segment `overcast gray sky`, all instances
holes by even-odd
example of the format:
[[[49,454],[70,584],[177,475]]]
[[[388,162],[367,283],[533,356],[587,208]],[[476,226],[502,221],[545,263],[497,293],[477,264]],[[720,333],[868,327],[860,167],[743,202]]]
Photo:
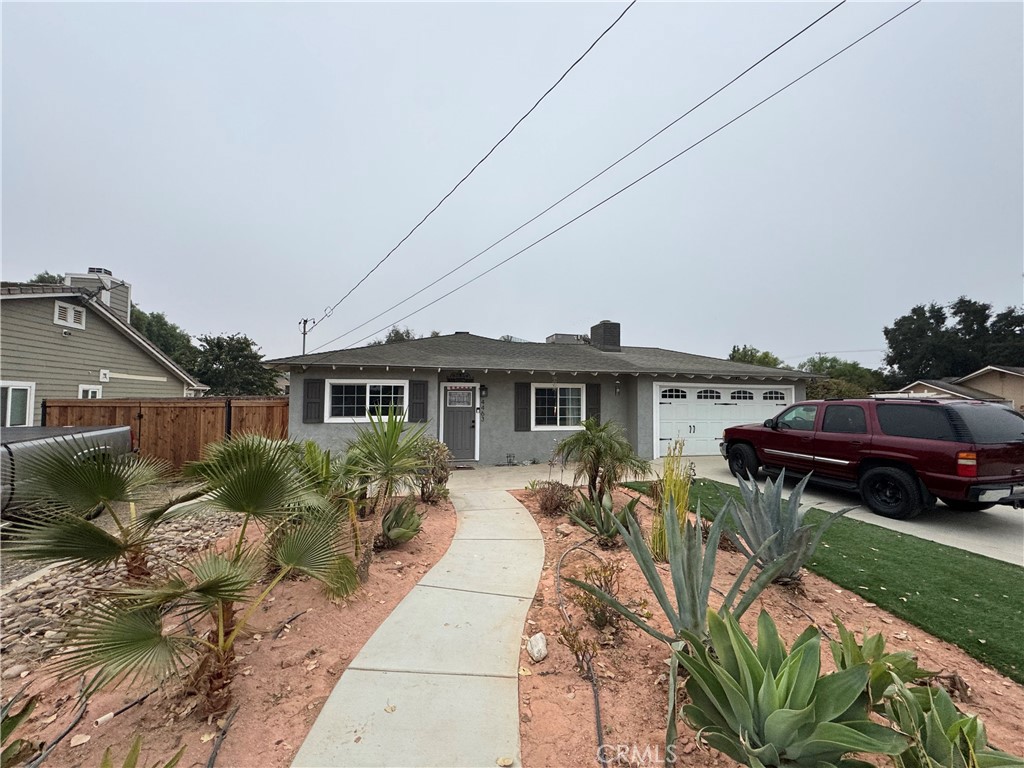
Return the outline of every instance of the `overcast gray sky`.
[[[167,316],[193,334],[245,332],[271,357],[300,352],[299,319],[320,317],[429,210],[625,7],[625,3],[213,4],[3,4],[3,279],[103,266],[132,283],[136,304]],[[952,301],[962,294],[1002,307],[1021,304],[1024,261],[1024,123],[1021,3],[923,3],[814,74],[619,197],[493,272],[403,323],[420,332],[460,330],[541,340],[551,332],[585,332],[601,318],[621,321],[623,342],[725,357],[733,344],[750,344],[796,362],[819,351],[877,366],[882,358],[882,328],[917,303]],[[309,336],[308,348],[339,348],[357,342],[513,253],[708,133],[906,5],[852,1],[590,187],[443,283],[354,333],[331,342],[490,244],[648,137],[830,7],[819,3],[639,3],[441,209]]]

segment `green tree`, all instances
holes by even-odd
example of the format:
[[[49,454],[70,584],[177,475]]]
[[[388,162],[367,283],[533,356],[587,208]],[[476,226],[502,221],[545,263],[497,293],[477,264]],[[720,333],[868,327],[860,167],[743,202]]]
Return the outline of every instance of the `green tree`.
[[[763,351],[751,346],[745,345],[741,347],[734,345],[728,357],[729,361],[742,362],[762,366],[776,368],[785,366],[783,360],[771,352]]]
[[[197,364],[198,352],[189,334],[181,327],[167,320],[163,312],[148,313],[133,303],[131,315],[131,325],[189,373],[194,373]]]
[[[597,502],[629,474],[645,477],[650,471],[650,463],[636,455],[631,445],[619,426],[609,420],[602,424],[596,417],[580,422],[583,429],[562,440],[555,448],[555,456],[563,462],[577,462],[574,482],[586,476],[588,483],[588,494],[590,501]]]
[[[53,274],[47,271],[42,272],[37,274],[28,281],[29,283],[46,284],[63,284],[64,280],[64,275],[60,274]]]
[[[818,355],[802,362],[798,366],[800,370],[821,374],[829,378],[811,381],[807,388],[807,397],[811,399],[820,399],[841,397],[854,398],[866,397],[869,393],[886,388],[884,376],[880,371],[868,369],[856,362],[844,360],[834,356]]]
[[[210,387],[209,395],[231,396],[248,395],[277,395],[277,373],[263,366],[263,358],[255,342],[243,334],[237,333],[225,336],[200,336],[194,375],[202,382]]]
[[[377,346],[394,343],[399,343],[423,337],[417,335],[410,327],[400,328],[394,324],[383,339],[376,339],[368,343],[368,346]],[[440,336],[440,331],[434,330],[428,334],[431,338]]]
[[[883,329],[888,348],[885,361],[893,374],[903,383],[919,379],[933,379],[964,376],[988,364],[1015,366],[1024,366],[1024,311],[1011,306],[993,317],[991,304],[978,302],[962,296],[948,306],[936,304],[918,305]]]

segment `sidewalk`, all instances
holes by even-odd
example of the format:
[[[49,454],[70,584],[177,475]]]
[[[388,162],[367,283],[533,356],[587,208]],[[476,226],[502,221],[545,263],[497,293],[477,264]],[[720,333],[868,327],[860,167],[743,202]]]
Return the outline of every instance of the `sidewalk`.
[[[450,479],[451,498],[458,514],[458,527],[448,551],[391,613],[344,672],[292,763],[297,768],[392,766],[452,768],[494,766],[506,758],[520,766],[518,687],[518,664],[524,624],[543,566],[544,546],[541,534],[529,513],[503,489],[521,487],[532,477],[547,477],[547,466],[457,470]]]

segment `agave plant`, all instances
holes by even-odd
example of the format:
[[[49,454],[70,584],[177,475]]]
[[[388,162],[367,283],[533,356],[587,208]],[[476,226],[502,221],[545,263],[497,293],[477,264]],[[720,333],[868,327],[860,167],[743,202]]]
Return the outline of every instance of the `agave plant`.
[[[599,546],[610,548],[617,545],[620,532],[626,524],[627,517],[637,518],[635,510],[639,499],[634,498],[623,506],[618,512],[614,512],[612,494],[606,491],[598,504],[583,496],[575,508],[568,511],[569,517],[589,533],[597,537]]]
[[[380,550],[392,548],[413,538],[420,532],[423,517],[417,512],[415,497],[407,496],[389,509],[382,518],[381,532],[375,539],[374,548]]]
[[[678,649],[675,656],[690,674],[685,686],[691,702],[683,707],[683,717],[705,743],[743,765],[759,768],[777,766],[819,768],[866,768],[871,764],[844,757],[851,752],[896,755],[906,750],[910,739],[888,727],[868,720],[866,712],[853,706],[866,686],[870,672],[868,664],[858,664],[832,674],[820,676],[820,633],[811,625],[787,651],[771,618],[763,611],[759,617],[757,647],[745,636],[734,616],[708,612],[708,623],[713,651],[706,648],[697,636],[689,637],[689,650]]]
[[[893,674],[908,682],[934,677],[936,673],[918,667],[915,657],[910,651],[885,653],[886,640],[880,632],[865,638],[863,644],[858,644],[853,633],[846,628],[838,617],[833,614],[833,620],[837,627],[840,640],[830,640],[830,647],[837,669],[844,669],[861,664],[868,663],[870,670],[868,684],[856,705],[865,712],[873,710],[879,711],[885,692],[891,683]]]
[[[370,417],[368,428],[362,429],[349,446],[348,462],[356,476],[373,489],[374,494],[370,509],[371,513],[378,513],[386,508],[390,499],[396,492],[413,490],[416,475],[425,465],[419,451],[418,441],[425,428],[424,424],[405,432],[404,418],[393,411],[389,411],[386,417],[379,415]]]
[[[554,456],[564,462],[577,462],[573,483],[587,477],[588,498],[592,501],[598,501],[628,475],[646,476],[650,471],[650,462],[638,457],[619,426],[611,421],[601,423],[596,417],[581,421],[582,429],[556,444]]]
[[[148,674],[160,678],[189,668],[193,688],[203,696],[205,712],[214,716],[225,712],[229,704],[235,643],[260,605],[280,582],[293,573],[303,573],[321,582],[332,595],[345,595],[357,589],[354,563],[340,548],[347,522],[313,487],[298,466],[296,446],[287,442],[243,436],[209,449],[201,462],[189,467],[188,474],[202,479],[208,492],[201,498],[178,509],[179,514],[196,513],[209,506],[239,513],[244,522],[236,540],[226,553],[210,551],[183,563],[179,572],[165,580],[114,590],[108,599],[88,607],[71,626],[68,649],[58,664],[67,673],[93,672],[89,690]],[[247,544],[247,527],[251,524],[267,528],[262,548]],[[271,564],[272,574],[268,584],[260,589],[261,559]],[[193,632],[193,622],[209,620],[207,632]]]
[[[775,483],[767,479],[763,494],[754,479],[737,478],[743,503],[738,503],[731,497],[727,498],[720,515],[732,516],[736,522],[736,532],[728,534],[738,549],[749,557],[756,556],[760,568],[779,561],[784,564],[776,580],[791,581],[799,579],[802,566],[815,550],[824,532],[840,517],[853,508],[846,508],[833,513],[817,524],[801,525],[805,513],[800,510],[800,498],[810,477],[810,473],[798,483],[787,501],[782,500],[785,470]],[[762,546],[770,539],[773,543],[767,547]]]
[[[1019,768],[1024,765],[1024,759],[989,747],[984,724],[977,716],[967,716],[959,712],[944,689],[925,686],[908,687],[896,673],[891,675],[892,686],[887,691],[884,704],[884,715],[900,729],[914,738],[908,747],[893,758],[896,768]]]
[[[139,579],[151,576],[150,545],[152,530],[169,508],[182,498],[140,515],[137,505],[146,492],[169,477],[171,468],[164,462],[131,454],[109,457],[91,457],[93,447],[84,438],[74,437],[61,440],[49,451],[27,458],[19,485],[30,505],[26,513],[11,526],[11,539],[4,552],[14,558],[100,567],[122,561],[129,579]],[[109,532],[90,519],[97,511],[106,513],[114,524],[115,532]]]

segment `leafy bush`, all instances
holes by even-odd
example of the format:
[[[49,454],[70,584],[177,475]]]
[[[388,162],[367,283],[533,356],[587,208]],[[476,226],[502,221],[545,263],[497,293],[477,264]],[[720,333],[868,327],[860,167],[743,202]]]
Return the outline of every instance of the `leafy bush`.
[[[572,595],[571,599],[581,608],[589,621],[596,629],[603,630],[618,625],[621,615],[607,604],[589,592],[581,591]],[[613,596],[617,596],[620,575],[624,569],[619,561],[608,561],[596,566],[589,566],[584,568],[581,580],[598,590]]]
[[[626,524],[627,517],[636,521],[635,508],[639,500],[635,498],[623,506],[618,513],[614,511],[612,496],[610,492],[606,492],[598,504],[583,496],[577,506],[568,512],[570,518],[588,532],[598,538],[598,544],[606,549],[617,545],[620,532]]]
[[[540,512],[545,515],[553,517],[565,514],[573,505],[576,501],[575,493],[571,487],[557,481],[542,481],[535,484],[533,494],[539,505]]]
[[[421,501],[432,504],[448,496],[447,482],[450,476],[450,463],[453,459],[447,444],[426,436],[421,436],[416,444],[416,453],[423,466],[417,472]]]
[[[714,651],[706,649],[698,636],[689,636],[689,651],[677,650],[677,658],[690,674],[685,686],[691,702],[683,707],[684,718],[704,742],[743,765],[759,768],[777,766],[819,768],[826,765],[838,768],[865,767],[863,761],[843,759],[850,752],[896,755],[907,749],[910,739],[886,726],[868,720],[867,713],[854,705],[868,683],[869,665],[860,663],[838,672],[820,677],[820,635],[816,627],[809,627],[787,651],[771,618],[763,611],[759,617],[757,648],[743,633],[733,615],[709,612],[707,621]]]
[[[913,737],[913,742],[892,760],[897,768],[1018,768],[1024,765],[1024,759],[988,747],[986,731],[982,722],[977,716],[967,716],[959,712],[944,689],[929,687],[908,687],[898,675],[892,674],[892,686],[887,692],[884,705],[884,715],[901,730]]]
[[[391,507],[382,518],[381,532],[375,539],[374,546],[376,550],[390,549],[413,538],[420,532],[423,518],[417,511],[415,497],[407,496]]]
[[[613,422],[601,423],[596,417],[581,421],[582,429],[556,444],[554,455],[563,462],[577,462],[574,483],[586,476],[589,500],[596,501],[601,498],[629,474],[644,476],[650,473],[650,462],[638,457],[619,426]]]
[[[737,478],[742,501],[727,497],[720,515],[730,515],[736,520],[736,534],[729,531],[728,535],[743,554],[755,558],[759,567],[764,568],[775,563],[783,563],[777,581],[793,581],[800,578],[800,571],[805,561],[812,555],[825,531],[840,517],[853,508],[847,508],[833,513],[817,524],[801,525],[804,515],[800,510],[800,497],[810,477],[810,473],[803,478],[786,501],[781,500],[785,475],[784,470],[775,484],[767,479],[763,494],[754,479]],[[770,539],[771,545],[764,546]]]

